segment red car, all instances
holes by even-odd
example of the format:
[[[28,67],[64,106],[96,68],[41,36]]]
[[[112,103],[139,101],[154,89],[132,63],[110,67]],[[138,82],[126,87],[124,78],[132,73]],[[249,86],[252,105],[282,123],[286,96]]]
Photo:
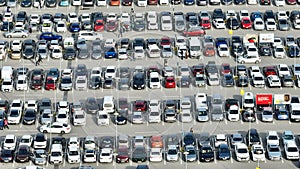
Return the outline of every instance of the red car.
[[[165,87],[168,88],[175,88],[176,84],[175,78],[173,77],[169,77],[171,76],[167,77],[166,76],[165,83]]]
[[[136,100],[134,103],[134,110],[137,111],[147,111],[147,102],[144,100]]]
[[[104,26],[105,28],[104,24],[105,25],[103,20],[96,20],[94,24],[94,31],[104,31]]]
[[[204,29],[200,27],[193,27],[189,28],[187,31],[183,31],[183,35],[186,36],[204,36],[206,33]]]
[[[171,39],[168,37],[165,36],[161,38],[160,42],[160,46],[170,46],[171,44]]]
[[[295,5],[296,4],[296,0],[286,0],[286,3],[289,5]]]
[[[252,23],[250,18],[248,17],[244,17],[243,19],[242,17],[241,23],[241,27],[244,29],[251,29],[252,27]]]
[[[117,152],[116,161],[118,163],[128,163],[129,161],[130,156],[129,153],[128,148],[119,148]]]
[[[210,29],[211,27],[211,22],[209,18],[207,17],[203,18],[202,18],[200,22],[200,26],[201,26],[205,29]]]
[[[204,65],[194,65],[192,68],[193,75],[196,76],[196,74],[204,74]]]
[[[118,22],[115,20],[109,20],[106,24],[106,31],[111,32],[113,32],[117,30],[118,26]]]
[[[270,75],[277,75],[276,68],[273,66],[266,66],[263,68],[263,72],[266,78],[267,77]]]
[[[227,74],[231,74],[231,71],[230,64],[226,63],[222,63],[221,67],[221,71],[220,69],[222,75]]]
[[[56,84],[54,79],[52,78],[47,78],[46,82],[45,83],[45,89],[48,90],[56,90]]]

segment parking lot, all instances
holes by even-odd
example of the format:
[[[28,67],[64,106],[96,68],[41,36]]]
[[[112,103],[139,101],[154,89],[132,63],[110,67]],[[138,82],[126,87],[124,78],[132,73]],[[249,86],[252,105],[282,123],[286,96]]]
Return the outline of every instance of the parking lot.
[[[202,132],[207,132],[212,136],[219,134],[224,134],[229,135],[235,133],[241,133],[244,137],[250,128],[256,128],[259,132],[262,139],[264,147],[266,147],[266,136],[268,131],[275,130],[280,134],[287,129],[293,131],[296,136],[298,147],[299,145],[298,137],[299,133],[297,127],[300,125],[296,122],[274,120],[271,124],[260,121],[260,114],[256,114],[258,120],[252,123],[240,121],[236,122],[231,122],[226,119],[223,121],[210,121],[201,123],[196,120],[196,113],[194,107],[193,112],[193,120],[188,123],[183,123],[179,120],[173,123],[167,123],[163,121],[159,123],[149,123],[147,119],[147,115],[144,116],[145,120],[143,124],[133,124],[129,122],[125,125],[114,125],[114,114],[109,115],[111,119],[109,126],[98,126],[95,114],[87,114],[85,126],[72,126],[72,130],[70,134],[65,134],[64,137],[68,138],[74,136],[80,137],[82,140],[89,135],[95,136],[99,139],[104,136],[113,136],[114,139],[121,134],[128,134],[131,138],[129,151],[132,155],[133,149],[133,140],[134,136],[141,135],[145,136],[147,155],[149,157],[150,147],[150,136],[155,135],[162,135],[164,139],[171,134],[175,134],[180,138],[192,128],[197,140]],[[274,88],[270,88],[266,86],[262,88],[257,88],[250,85],[247,87],[225,87],[221,85],[215,86],[196,87],[193,82],[188,88],[177,87],[170,89],[163,87],[159,89],[151,89],[147,86],[144,90],[135,90],[131,88],[128,90],[119,90],[116,80],[116,86],[112,89],[105,89],[101,88],[97,90],[88,89],[83,91],[74,90],[68,91],[55,90],[48,91],[44,89],[36,90],[18,91],[14,90],[10,93],[0,93],[0,98],[8,100],[19,99],[26,101],[31,99],[39,100],[45,97],[50,98],[53,103],[64,100],[71,103],[78,101],[84,103],[87,97],[95,97],[100,100],[105,96],[114,96],[115,99],[125,97],[132,103],[136,100],[147,100],[156,99],[163,100],[174,99],[179,100],[184,97],[188,97],[193,98],[196,93],[205,93],[209,96],[219,93],[225,98],[236,96],[241,98],[243,92],[283,94],[288,93],[292,95],[299,96],[299,89],[296,84],[293,88],[286,87]],[[26,67],[31,70],[35,68],[41,68],[45,70],[55,67],[61,70],[68,68],[75,69],[78,64],[86,64],[89,71],[94,67],[99,67],[104,68],[112,65],[118,68],[123,67],[128,67],[132,70],[138,65],[147,68],[154,65],[161,69],[164,67],[164,58],[157,58],[131,59],[123,60],[102,58],[98,60],[86,59],[65,60],[61,59],[56,60],[49,57],[45,59],[37,66],[35,66],[35,61],[26,59],[14,60],[7,58],[1,61],[1,67],[6,66],[11,66],[15,68],[22,67]],[[281,147],[283,159],[278,161],[270,161],[270,160],[255,162],[251,160],[248,162],[237,162],[233,147],[231,150],[232,157],[227,161],[223,161],[215,159],[211,162],[207,163],[196,160],[196,162],[185,162],[183,152],[180,152],[180,159],[176,162],[167,162],[165,154],[168,148],[164,146],[162,149],[164,155],[162,162],[155,163],[148,160],[141,164],[146,164],[153,168],[194,168],[198,167],[209,168],[234,168],[238,169],[242,168],[254,168],[258,166],[261,168],[299,168],[298,160],[294,161],[286,160],[283,145]],[[241,5],[199,6],[196,5],[188,6],[182,4],[162,6],[158,5],[143,7],[132,6],[135,13],[151,11],[162,12],[162,11],[175,12],[198,12],[205,9],[211,13],[216,8],[222,8],[224,12],[232,9],[237,12],[246,8],[249,12],[258,11],[263,12],[271,8],[274,12],[282,10],[299,10],[299,5],[287,5],[284,7],[276,7],[272,2],[271,6],[259,5],[249,5],[247,4]],[[58,12],[67,13],[74,12],[78,14],[95,12],[100,10],[105,15],[113,11],[119,14],[123,12],[131,13],[131,7],[125,6],[107,6],[101,7],[96,7],[84,8],[71,6],[67,7],[45,8],[24,8],[22,7],[10,8],[13,13],[23,10],[30,14],[40,14],[49,13],[53,14]],[[182,60],[174,53],[171,58],[168,58],[168,65],[174,68],[177,74],[179,66],[187,65],[191,67],[200,63],[206,64],[210,61],[215,61],[219,69],[222,63],[229,63],[233,69],[237,64],[233,57],[220,57],[216,55],[212,57],[208,57],[202,56],[198,59],[186,59]],[[121,34],[118,31],[114,32],[101,32],[104,39],[113,38],[117,40],[120,36],[132,39],[137,38],[155,38],[159,39],[166,35],[174,39],[179,33],[174,31],[146,30],[140,32],[132,30]],[[139,164],[131,161],[125,164],[118,164],[114,159],[112,163],[105,164],[97,162],[91,163],[69,164],[65,159],[61,165],[52,165],[48,163],[42,167],[49,168],[78,168],[79,165],[90,165],[96,168],[118,168],[134,169]],[[215,29],[213,26],[210,30],[206,30],[206,35],[211,35],[215,38],[220,37],[225,37],[229,38],[234,35],[243,36],[249,34],[270,33],[268,30],[256,31],[252,29],[241,29],[235,30],[231,33],[228,29]],[[9,125],[10,129],[2,129],[2,142],[6,134],[14,134],[19,137],[25,134],[34,135],[39,132],[38,129],[41,124],[37,123],[34,125]],[[262,57],[262,62],[257,65],[261,67],[265,66],[276,65],[283,63],[291,66],[299,62],[299,58],[276,59],[275,57]],[[284,37],[291,35],[298,37],[298,31],[292,28],[288,31],[274,31],[275,37]],[[18,168],[33,164],[32,162],[26,163],[19,163],[15,162],[9,163],[0,163],[0,167]],[[41,32],[29,34],[29,38],[37,40]],[[64,37],[72,36],[70,32],[60,33]],[[49,139],[58,134],[47,134]],[[4,38],[2,34],[0,37],[6,40],[10,40],[15,39]],[[199,160],[199,149],[197,146],[197,157]],[[182,77],[176,76],[177,83]],[[0,11],[5,11],[5,7],[1,7]],[[253,64],[245,64],[248,68]]]

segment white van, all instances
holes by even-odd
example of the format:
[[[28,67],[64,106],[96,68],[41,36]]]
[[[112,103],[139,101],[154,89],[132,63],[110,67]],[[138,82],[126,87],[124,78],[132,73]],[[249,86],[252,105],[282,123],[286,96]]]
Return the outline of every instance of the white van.
[[[243,101],[243,107],[246,108],[254,108],[255,104],[255,99],[253,93],[249,92],[247,92],[244,94]]]
[[[153,44],[155,45],[149,45],[147,51],[149,58],[156,58],[160,57],[160,49],[157,45]]]
[[[3,66],[1,72],[1,79],[6,79],[4,78],[11,79],[12,78],[13,72],[13,68],[10,66]]]
[[[192,37],[189,39],[189,43],[190,57],[193,58],[199,58],[201,53],[201,43],[199,38],[197,37]]]
[[[158,88],[160,88],[161,87],[160,82],[160,75],[156,72],[152,72],[151,71],[150,76],[149,80],[150,78],[149,86],[151,89]]]
[[[115,109],[114,101],[114,97],[112,96],[104,96],[103,103],[103,111],[107,112],[108,113],[114,113]]]

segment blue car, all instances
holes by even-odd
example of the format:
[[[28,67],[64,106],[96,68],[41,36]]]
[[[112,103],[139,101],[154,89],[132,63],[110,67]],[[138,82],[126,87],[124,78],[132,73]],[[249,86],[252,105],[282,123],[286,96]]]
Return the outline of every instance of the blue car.
[[[51,32],[45,32],[41,34],[39,39],[42,40],[50,41],[53,40],[62,40],[62,36],[60,35],[54,34]]]
[[[69,31],[73,33],[81,31],[80,30],[80,24],[78,23],[71,23],[69,27]]]
[[[218,150],[218,159],[221,160],[229,160],[231,156],[230,150],[228,145],[226,144],[220,144]]]
[[[117,57],[117,53],[114,47],[109,47],[105,49],[105,58],[116,58]]]
[[[289,118],[289,112],[285,109],[280,109],[276,111],[276,115],[278,120],[288,120]]]
[[[194,5],[195,4],[195,0],[184,0],[184,5]]]
[[[257,18],[262,18],[262,16],[263,16],[261,12],[252,12],[250,18],[252,22]]]
[[[68,7],[70,5],[69,0],[61,0],[59,4],[59,6],[66,7]]]

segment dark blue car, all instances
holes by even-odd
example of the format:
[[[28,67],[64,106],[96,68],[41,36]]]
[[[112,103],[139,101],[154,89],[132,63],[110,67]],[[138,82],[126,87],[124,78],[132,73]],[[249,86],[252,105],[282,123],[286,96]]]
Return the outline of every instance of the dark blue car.
[[[229,160],[231,156],[230,150],[228,145],[226,144],[220,144],[218,150],[218,159],[221,160]]]
[[[289,54],[289,57],[300,57],[300,50],[298,46],[294,45],[289,47],[289,52],[288,50]]]
[[[62,40],[62,36],[60,35],[54,34],[51,32],[45,32],[41,34],[39,39],[41,40],[45,40],[49,41],[54,40]]]
[[[186,134],[185,135],[183,139],[183,144],[184,146],[191,145],[195,145],[195,138],[193,134],[193,133],[190,132]]]
[[[257,18],[264,18],[261,16],[263,16],[261,12],[252,12],[250,18],[252,22]]]
[[[79,23],[71,23],[69,27],[69,31],[73,33],[75,32],[79,32],[80,31],[80,27],[81,27]]]
[[[194,5],[195,4],[195,0],[184,0],[184,5]]]
[[[107,47],[105,50],[105,58],[116,58],[117,57],[117,53],[114,47]]]

